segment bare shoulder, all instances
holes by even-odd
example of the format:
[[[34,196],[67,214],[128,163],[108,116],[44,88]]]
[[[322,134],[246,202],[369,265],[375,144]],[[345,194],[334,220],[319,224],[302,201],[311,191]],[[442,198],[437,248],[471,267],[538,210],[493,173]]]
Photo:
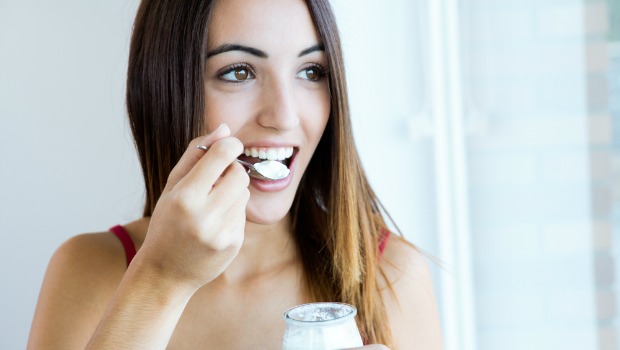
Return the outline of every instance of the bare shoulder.
[[[421,251],[400,237],[394,235],[389,238],[381,260],[381,268],[384,274],[379,280],[379,285],[382,290],[382,296],[385,304],[393,335],[396,349],[443,349],[443,342],[441,332],[441,327],[428,259]]]
[[[80,290],[91,288],[96,283],[100,288],[108,282],[121,279],[126,269],[126,263],[124,250],[118,238],[109,232],[97,232],[77,235],[68,239],[56,250],[51,259],[46,274],[46,278],[59,278],[70,285],[75,284],[75,289]]]
[[[391,235],[387,242],[386,246],[381,259],[381,267],[386,275],[385,277],[393,284],[404,278],[407,279],[426,279],[431,278],[429,266],[427,259],[421,251],[413,245],[409,243],[399,236]],[[383,283],[387,282],[384,279]]]
[[[96,233],[87,233],[74,236],[65,241],[56,251],[53,256],[50,263],[50,267],[56,264],[62,265],[66,268],[75,272],[88,271],[95,269],[108,269],[111,267],[117,267],[113,270],[120,270],[117,268],[125,268],[123,259],[124,255],[124,251],[122,245],[116,236],[109,232],[98,232]],[[84,265],[79,263],[88,263]]]
[[[110,231],[77,235],[64,242],[54,253],[49,263],[40,292],[31,331],[28,347],[32,349],[42,348],[43,344],[47,349],[84,347],[97,324],[126,269],[125,252],[120,242]]]

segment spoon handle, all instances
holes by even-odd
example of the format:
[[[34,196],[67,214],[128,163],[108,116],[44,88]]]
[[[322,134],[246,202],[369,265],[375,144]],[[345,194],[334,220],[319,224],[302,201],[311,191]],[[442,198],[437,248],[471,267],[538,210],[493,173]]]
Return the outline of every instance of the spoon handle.
[[[236,160],[237,162],[245,166],[250,169],[254,170],[254,165],[250,163],[237,159]]]

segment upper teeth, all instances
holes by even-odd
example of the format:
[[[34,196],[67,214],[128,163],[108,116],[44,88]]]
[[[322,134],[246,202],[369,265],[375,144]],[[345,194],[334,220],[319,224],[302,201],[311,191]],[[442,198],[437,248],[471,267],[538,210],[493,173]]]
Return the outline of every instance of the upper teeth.
[[[246,156],[256,157],[260,159],[273,160],[283,160],[291,157],[293,153],[293,147],[281,147],[277,148],[257,147],[251,147],[243,149]]]

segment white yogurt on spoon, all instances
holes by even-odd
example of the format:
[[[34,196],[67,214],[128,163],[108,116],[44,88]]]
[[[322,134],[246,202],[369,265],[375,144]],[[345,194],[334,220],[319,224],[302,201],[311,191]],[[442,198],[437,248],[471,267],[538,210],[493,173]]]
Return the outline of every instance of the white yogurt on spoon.
[[[279,180],[287,177],[291,173],[287,166],[280,162],[271,160],[267,160],[254,164],[254,169],[262,175],[270,179],[275,180]]]

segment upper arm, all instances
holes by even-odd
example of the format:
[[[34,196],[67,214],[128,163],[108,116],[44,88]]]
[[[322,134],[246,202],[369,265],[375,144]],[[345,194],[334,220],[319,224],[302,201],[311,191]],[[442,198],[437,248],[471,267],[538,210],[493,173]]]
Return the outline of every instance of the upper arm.
[[[414,349],[427,350],[443,349],[443,341],[441,333],[441,326],[432,283],[432,276],[425,257],[415,248],[396,237],[392,237],[388,243],[381,262],[381,267],[387,280],[382,281],[383,288],[382,295],[392,332],[395,349]],[[387,288],[386,283],[390,284],[392,288]]]
[[[60,246],[53,255],[48,266],[41,289],[32,325],[28,345],[28,349],[63,349],[84,348],[97,325],[110,299],[126,268],[122,248],[113,235],[106,233],[81,235],[71,238]]]

